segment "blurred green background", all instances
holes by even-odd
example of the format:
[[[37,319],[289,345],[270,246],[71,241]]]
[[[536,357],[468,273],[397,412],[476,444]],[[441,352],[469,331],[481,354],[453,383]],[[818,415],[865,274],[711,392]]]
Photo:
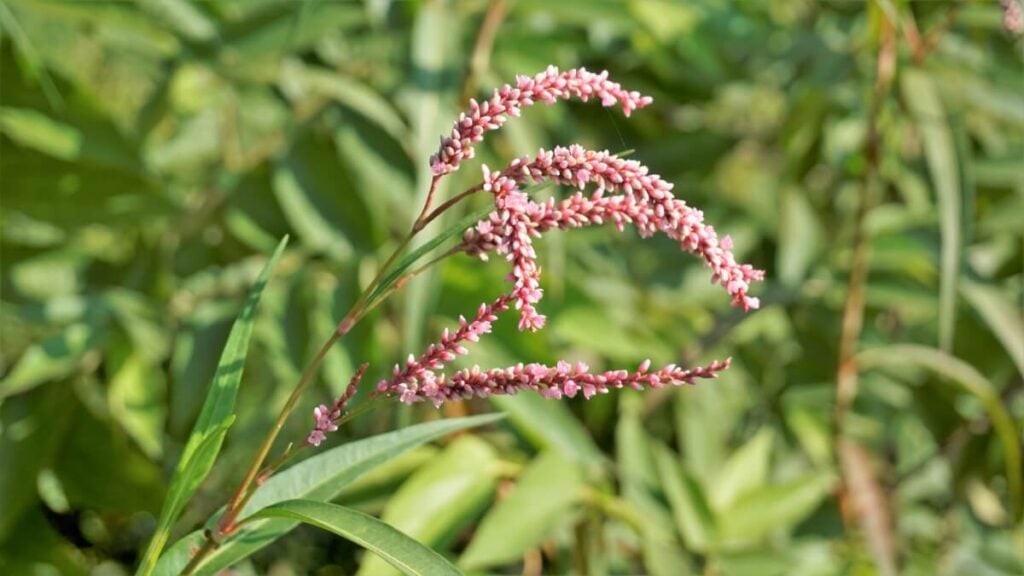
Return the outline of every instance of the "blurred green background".
[[[762,310],[743,316],[708,279],[709,271],[670,242],[599,228],[549,235],[540,245],[549,329],[521,335],[507,318],[467,358],[489,368],[521,361],[585,360],[598,369],[636,366],[643,359],[691,364],[732,355],[734,366],[719,380],[681,389],[555,402],[528,395],[448,406],[380,409],[347,425],[329,441],[336,443],[443,416],[504,410],[506,422],[407,454],[349,489],[341,501],[375,513],[475,572],[509,574],[1024,574],[1024,531],[1020,524],[1021,422],[1024,417],[1024,242],[1024,44],[1008,2],[629,0],[390,1],[172,0],[109,1],[1,0],[0,5],[0,143],[2,284],[0,358],[0,572],[7,574],[123,574],[134,566],[245,292],[281,235],[294,238],[265,294],[239,399],[239,415],[221,459],[182,519],[178,534],[194,528],[226,499],[302,368],[415,217],[429,181],[427,159],[469,97],[549,65],[609,70],[613,79],[656,98],[630,120],[592,103],[538,106],[487,139],[478,157],[493,167],[538,148],[577,142],[594,149],[631,150],[735,241],[739,258],[767,270]],[[299,440],[312,424],[310,409],[342,390],[354,365],[368,360],[370,382],[504,288],[504,266],[459,256],[409,285],[337,347],[283,437]],[[237,568],[240,574],[355,574],[363,556],[353,544],[302,527]],[[449,195],[480,180],[479,161],[467,162],[444,191]],[[381,565],[367,561],[360,574],[382,574]]]

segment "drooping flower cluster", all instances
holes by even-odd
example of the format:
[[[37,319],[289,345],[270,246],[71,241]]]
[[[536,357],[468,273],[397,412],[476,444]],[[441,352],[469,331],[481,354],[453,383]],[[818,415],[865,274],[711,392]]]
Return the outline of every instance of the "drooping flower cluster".
[[[721,285],[732,297],[732,304],[747,311],[759,307],[759,300],[748,293],[752,282],[763,280],[763,272],[735,261],[729,236],[719,238],[713,227],[704,223],[703,213],[672,196],[672,186],[640,163],[575,145],[540,151],[536,156],[519,158],[502,171],[491,171],[484,165],[482,189],[494,195],[495,210],[465,233],[459,249],[486,260],[490,252],[500,255],[510,262],[512,290],[490,305],[481,305],[473,321],[462,318],[455,332],[447,331],[418,358],[411,355],[404,367],[396,365],[391,377],[378,382],[375,394],[396,395],[405,404],[428,400],[438,406],[447,400],[535,391],[549,398],[583,396],[587,398],[625,387],[641,389],[693,383],[697,378],[713,378],[729,366],[729,359],[694,369],[683,369],[671,364],[653,372],[647,360],[633,373],[621,369],[593,374],[585,364],[560,362],[556,365],[524,364],[487,371],[476,367],[447,376],[439,371],[458,356],[468,353],[462,343],[474,341],[489,332],[498,315],[514,306],[520,313],[519,330],[537,331],[545,326],[546,318],[535,309],[543,294],[533,241],[547,231],[613,223],[620,230],[632,223],[643,238],[660,232],[679,243],[681,249],[699,255],[712,270],[712,281]],[[552,67],[534,77],[518,77],[515,86],[504,85],[482,104],[472,100],[469,112],[462,114],[431,160],[434,182],[458,169],[462,160],[474,157],[474,145],[482,140],[485,133],[502,127],[508,115],[518,116],[521,108],[541,101],[550,104],[560,99],[595,97],[606,107],[620,103],[626,115],[649,104],[651,99],[608,80],[606,71],[596,75],[581,68],[564,72]],[[532,201],[522,188],[525,184],[547,182],[578,188],[596,187],[589,197],[580,191],[563,200]]]
[[[314,416],[315,424],[314,428],[307,437],[307,443],[318,447],[326,437],[327,433],[338,430],[337,421],[344,413],[345,408],[356,392],[363,375],[369,364],[363,363],[354,373],[347,387],[340,397],[329,407],[323,404],[314,408]]]
[[[462,160],[475,157],[474,145],[482,140],[487,131],[497,130],[506,122],[508,115],[519,117],[521,108],[531,106],[538,101],[551,105],[562,99],[577,98],[587,102],[591,97],[599,99],[605,108],[620,103],[627,118],[633,110],[650,104],[652,99],[637,92],[624,90],[618,83],[609,80],[607,71],[596,74],[581,68],[560,72],[556,66],[549,66],[546,70],[532,77],[518,75],[515,86],[507,84],[495,90],[490,98],[481,103],[471,99],[469,111],[460,115],[449,136],[442,137],[439,150],[429,159],[434,176],[440,176],[456,171]]]
[[[712,280],[722,285],[733,298],[733,305],[743,307],[745,311],[759,306],[758,299],[747,294],[751,283],[763,279],[763,272],[748,265],[737,263],[731,251],[732,241],[727,235],[720,240],[712,226],[703,223],[703,213],[671,195],[672,186],[638,162],[619,158],[606,151],[596,152],[574,145],[552,151],[540,150],[534,159],[522,158],[515,160],[502,172],[492,172],[484,165],[484,189],[495,195],[496,210],[464,235],[464,246],[467,252],[485,259],[490,251],[505,255],[512,263],[516,308],[521,310],[520,329],[536,330],[544,325],[544,317],[534,309],[542,294],[539,285],[539,271],[531,241],[552,228],[567,229],[613,222],[621,231],[625,224],[634,224],[643,238],[660,232],[677,241],[683,249],[700,255],[712,270]],[[546,181],[582,188],[593,183],[598,187],[589,198],[579,193],[558,203],[553,198],[543,203],[532,202],[518,187],[524,183]],[[605,191],[623,191],[622,195],[605,197]]]

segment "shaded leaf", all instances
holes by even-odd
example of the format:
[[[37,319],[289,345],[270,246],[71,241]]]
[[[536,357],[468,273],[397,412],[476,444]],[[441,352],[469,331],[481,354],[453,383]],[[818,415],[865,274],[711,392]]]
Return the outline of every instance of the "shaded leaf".
[[[85,355],[103,344],[108,333],[105,324],[89,322],[79,322],[69,326],[59,333],[31,346],[22,356],[12,370],[0,383],[0,399],[25,392],[46,382],[67,377],[78,370]]]
[[[487,216],[493,208],[487,208],[465,216],[429,240],[418,246],[407,254],[401,257],[391,268],[368,298],[367,301],[372,304],[378,296],[390,287],[421,258],[454,236],[463,234],[469,228]]]
[[[929,369],[955,382],[981,401],[1003,446],[1010,507],[1018,521],[1024,513],[1022,506],[1022,452],[1019,433],[1016,424],[992,384],[971,365],[941,350],[924,346],[909,344],[902,344],[869,349],[861,352],[858,356],[861,366],[866,369],[873,367],[904,367],[909,364]]]
[[[1024,376],[1024,320],[1022,320],[1021,310],[1006,299],[997,289],[984,285],[964,280],[961,284],[961,291],[982,318],[989,326],[994,334],[1006,350],[1020,374]]]
[[[120,367],[111,380],[107,398],[111,416],[116,419],[147,456],[156,460],[163,454],[163,433],[166,416],[165,401],[166,391],[162,371],[145,361],[140,354],[132,354]]]
[[[714,544],[716,537],[715,517],[699,483],[679,465],[677,456],[666,447],[659,446],[655,454],[658,470],[665,493],[672,508],[677,528],[688,548],[696,551],[705,552]]]

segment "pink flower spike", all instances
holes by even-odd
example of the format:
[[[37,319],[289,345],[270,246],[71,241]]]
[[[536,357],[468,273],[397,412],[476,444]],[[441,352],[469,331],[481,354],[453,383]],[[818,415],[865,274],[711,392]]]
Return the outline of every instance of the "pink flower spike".
[[[563,396],[573,397],[581,389],[586,400],[598,394],[606,394],[612,389],[632,388],[639,389],[694,384],[696,379],[713,379],[730,365],[730,358],[723,361],[716,361],[705,367],[685,370],[671,364],[653,372],[639,371],[632,374],[624,370],[615,370],[597,374],[591,373],[584,364],[573,366],[561,362],[554,367],[537,364],[519,364],[508,368],[483,371],[477,367],[457,372],[449,378],[438,377],[430,389],[407,390],[400,399],[407,404],[427,400],[438,406],[445,401],[477,397],[483,398],[493,395],[510,395],[523,391],[534,391],[549,399],[559,399]]]
[[[511,300],[510,296],[502,296],[490,305],[482,305],[478,308],[476,316],[470,321],[460,316],[459,328],[453,332],[445,330],[439,343],[432,344],[423,355],[417,359],[412,356],[404,369],[396,369],[391,378],[378,383],[375,394],[398,394],[402,402],[411,403],[420,395],[434,396],[436,388],[434,370],[440,370],[458,355],[464,355],[469,352],[461,343],[468,341],[478,341],[482,335],[490,332],[498,314],[508,310]]]
[[[338,427],[336,421],[341,418],[348,403],[358,390],[358,386],[369,364],[363,363],[354,373],[347,387],[340,397],[329,407],[322,404],[313,409],[314,423],[314,428],[307,437],[307,443],[314,446],[319,446],[326,438],[327,433],[336,431]]]
[[[483,140],[485,132],[499,129],[507,120],[507,116],[519,117],[521,109],[540,101],[550,105],[561,99],[575,98],[586,101],[595,95],[606,108],[620,102],[624,115],[629,116],[633,110],[647,106],[652,102],[652,98],[633,91],[624,90],[620,84],[608,80],[606,70],[598,75],[581,68],[561,72],[554,65],[533,77],[519,76],[514,87],[507,84],[495,89],[491,97],[482,103],[471,100],[468,112],[462,114],[454,125],[450,136],[442,137],[438,151],[430,158],[431,170],[436,177],[456,171],[463,160],[473,158],[475,154],[474,145]]]

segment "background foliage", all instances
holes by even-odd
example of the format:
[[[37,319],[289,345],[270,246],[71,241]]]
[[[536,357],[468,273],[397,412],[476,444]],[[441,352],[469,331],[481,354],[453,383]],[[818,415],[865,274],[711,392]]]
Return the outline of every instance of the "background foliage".
[[[339,443],[446,415],[505,411],[508,420],[403,455],[348,487],[338,501],[375,514],[473,571],[611,574],[1021,574],[1024,570],[1019,477],[1024,394],[1024,242],[1024,82],[1021,38],[1006,30],[998,2],[631,0],[351,2],[257,0],[98,2],[3,0],[0,4],[2,330],[0,342],[0,573],[119,574],[136,564],[245,292],[283,234],[294,237],[265,292],[226,450],[174,533],[190,531],[223,503],[308,358],[415,217],[429,178],[426,160],[468,96],[547,66],[588,66],[655,97],[655,105],[629,119],[583,103],[532,110],[489,139],[480,156],[492,166],[541,146],[579,142],[591,148],[631,149],[735,241],[741,258],[768,270],[761,311],[743,317],[707,281],[707,271],[668,242],[594,229],[550,237],[541,245],[550,329],[524,336],[506,319],[469,357],[484,367],[571,357],[601,368],[734,357],[734,365],[721,380],[686,389],[558,402],[525,395],[435,409],[387,407],[348,424],[331,442]],[[355,363],[370,361],[370,380],[502,289],[503,266],[457,257],[411,284],[335,349],[286,437],[300,439],[311,424],[310,409],[341,391]],[[302,527],[239,566],[242,573],[383,573],[384,565],[330,534]],[[858,318],[857,297],[864,299],[863,328],[848,336],[854,352],[841,353],[843,311]],[[844,369],[856,392],[836,410],[837,379]],[[480,178],[472,162],[455,179],[468,187]]]

